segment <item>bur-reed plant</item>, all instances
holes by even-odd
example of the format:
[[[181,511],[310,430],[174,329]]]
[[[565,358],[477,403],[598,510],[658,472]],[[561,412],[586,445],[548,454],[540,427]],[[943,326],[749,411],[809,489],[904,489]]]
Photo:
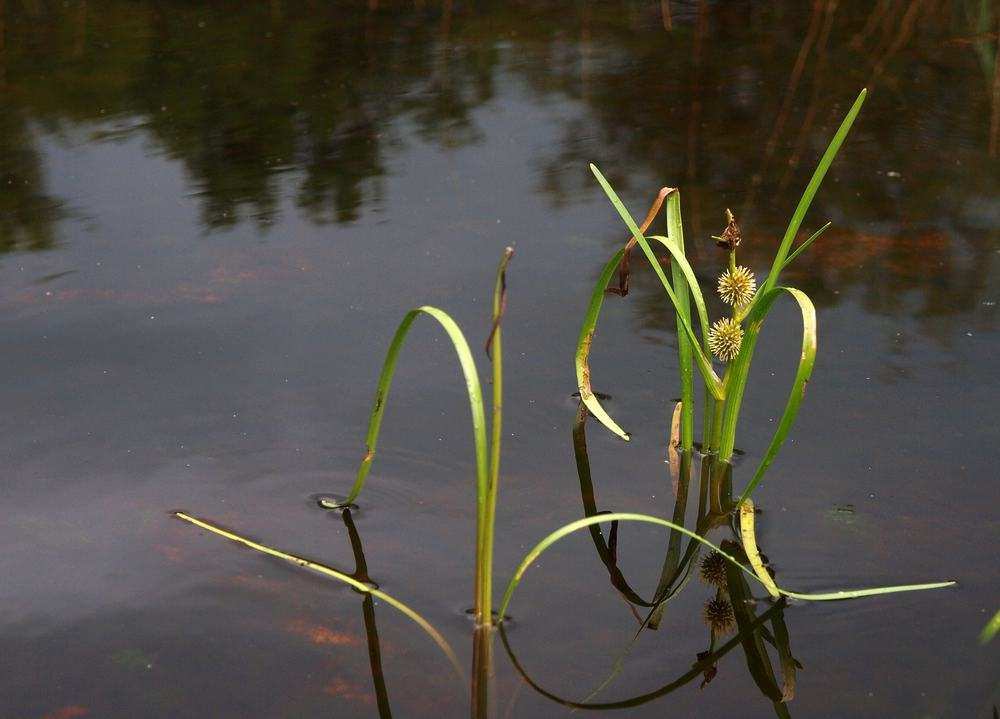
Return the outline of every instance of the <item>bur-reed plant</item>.
[[[726,230],[716,239],[728,252],[728,267],[719,280],[719,295],[732,306],[732,314],[710,323],[704,296],[685,252],[680,191],[671,187],[663,189],[640,228],[604,175],[592,164],[591,171],[632,235],[625,246],[606,263],[592,294],[577,346],[575,362],[579,392],[588,409],[608,429],[626,441],[631,437],[607,412],[593,391],[589,361],[596,326],[608,286],[616,272],[620,273],[619,294],[627,292],[628,258],[637,245],[650,263],[673,306],[676,314],[682,411],[680,422],[680,449],[687,451],[694,447],[694,367],[699,372],[704,390],[703,437],[701,451],[729,464],[735,451],[736,430],[751,364],[760,332],[775,302],[785,294],[797,303],[803,322],[801,352],[790,395],[773,436],[757,468],[739,498],[747,501],[776,457],[797,416],[815,360],[817,344],[815,307],[804,291],[778,284],[781,272],[804,251],[831,225],[825,224],[793,250],[793,245],[807,212],[827,172],[849,132],[867,95],[861,91],[825,150],[792,215],[767,275],[758,289],[751,271],[736,262],[742,232],[730,213]],[[666,204],[667,236],[644,235],[662,203]],[[668,278],[653,250],[653,242],[665,249],[670,256],[672,277]],[[716,371],[713,356],[725,365],[721,378]],[[693,314],[697,316],[698,333],[695,329]]]
[[[951,586],[953,581],[811,594],[790,591],[775,584],[761,562],[753,532],[753,505],[748,498],[739,504],[741,547],[729,553],[683,525],[683,503],[675,508],[675,522],[636,513],[596,513],[584,438],[574,432],[586,517],[561,527],[544,538],[524,557],[505,590],[496,624],[501,626],[514,592],[529,566],[557,541],[574,532],[608,522],[612,523],[611,539],[605,543],[600,532],[591,533],[615,584],[633,603],[651,610],[640,626],[640,631],[667,599],[680,589],[671,583],[682,571],[687,582],[698,546],[707,546],[733,567],[727,570],[731,581],[738,571],[758,581],[780,604],[785,597],[818,602]],[[348,513],[365,485],[375,453],[384,410],[397,363],[407,335],[414,321],[423,313],[438,321],[450,338],[461,365],[469,399],[475,451],[477,496],[474,659],[473,664],[472,707],[474,716],[485,716],[489,709],[489,686],[492,676],[492,566],[495,513],[499,482],[503,379],[501,326],[506,304],[506,268],[514,251],[507,247],[499,265],[494,286],[491,330],[485,346],[492,363],[492,422],[487,440],[486,410],[475,360],[461,329],[446,312],[431,306],[416,307],[405,315],[392,340],[382,367],[368,429],[366,450],[350,493],[343,500],[321,499],[320,505]],[[661,585],[651,601],[644,600],[629,588],[617,567],[616,527],[622,522],[637,522],[662,526],[672,531],[663,576],[671,567],[670,582]],[[415,610],[370,583],[362,556],[355,546],[356,570],[352,575],[258,542],[179,510],[173,514],[179,519],[255,551],[298,565],[346,584],[371,597],[381,599],[417,623],[441,648],[459,675],[463,675],[453,651],[442,635]],[[721,490],[713,489],[706,496],[703,488],[700,492],[698,531],[705,531],[730,522],[732,502],[723,503]],[[671,453],[686,478],[691,468],[691,421],[685,420],[683,402],[676,408]],[[674,280],[687,282],[702,316],[704,306],[689,266],[678,262],[682,275]],[[672,227],[680,227],[679,207],[666,194]],[[748,619],[741,632],[756,630],[770,611],[760,617]],[[381,672],[379,655],[369,646],[373,675]],[[706,659],[717,658],[736,645],[732,641]],[[591,407],[596,396],[582,393],[583,407]],[[680,558],[680,537],[690,539],[684,557]],[[674,252],[680,245],[665,238],[656,238]],[[379,695],[380,707],[389,707],[383,684]],[[729,476],[725,472],[712,476],[713,487]],[[582,408],[577,420],[580,433],[587,414]],[[721,391],[729,380],[712,384],[712,392]],[[636,241],[647,250],[648,246],[637,230]],[[664,284],[672,298],[676,296],[664,279]],[[678,301],[678,317],[684,321]],[[618,265],[609,263],[610,271]]]

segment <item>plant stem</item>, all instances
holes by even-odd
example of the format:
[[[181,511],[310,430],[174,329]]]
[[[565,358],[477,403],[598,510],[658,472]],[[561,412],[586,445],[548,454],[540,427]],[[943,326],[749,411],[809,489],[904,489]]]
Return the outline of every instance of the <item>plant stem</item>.
[[[490,625],[492,621],[492,574],[495,516],[499,484],[500,455],[502,440],[502,411],[503,381],[502,336],[501,324],[506,302],[506,267],[513,254],[512,248],[507,247],[497,270],[492,309],[492,329],[487,348],[492,361],[492,416],[487,486],[480,531],[477,532],[479,546],[477,552],[481,559],[477,564],[477,592],[476,619],[478,626]]]
[[[711,395],[709,389],[705,387],[703,427],[702,454],[708,454],[713,451],[714,446],[713,429],[717,403]]]
[[[676,307],[678,351],[678,359],[681,389],[680,448],[686,452],[692,450],[694,437],[693,350],[691,340],[682,329],[683,323],[691,324],[691,313],[688,284],[681,269],[676,262],[671,261],[671,269],[674,291],[678,301]],[[679,190],[675,190],[667,196],[667,214],[668,236],[682,253],[684,252],[684,241]]]

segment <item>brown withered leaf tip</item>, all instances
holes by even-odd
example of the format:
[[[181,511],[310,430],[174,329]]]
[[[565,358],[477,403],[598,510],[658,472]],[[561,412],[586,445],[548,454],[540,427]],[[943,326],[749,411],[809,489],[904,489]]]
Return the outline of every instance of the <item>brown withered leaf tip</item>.
[[[717,246],[732,251],[739,246],[742,238],[740,228],[731,212],[727,207],[726,211],[727,221],[727,225],[720,236],[713,236],[716,240]]]
[[[624,297],[629,293],[630,270],[630,253],[637,243],[634,237],[630,237],[624,247],[624,253],[619,266],[619,282],[617,287],[608,287],[605,291]],[[646,232],[660,209],[666,197],[673,192],[676,188],[663,187],[659,191],[639,229],[642,234]]]
[[[505,248],[498,273],[498,280],[500,287],[499,307],[495,313],[493,319],[490,332],[485,343],[485,352],[487,357],[491,359],[491,349],[494,338],[499,328],[506,310],[507,298],[506,271],[507,266],[514,253],[514,249],[509,246]]]

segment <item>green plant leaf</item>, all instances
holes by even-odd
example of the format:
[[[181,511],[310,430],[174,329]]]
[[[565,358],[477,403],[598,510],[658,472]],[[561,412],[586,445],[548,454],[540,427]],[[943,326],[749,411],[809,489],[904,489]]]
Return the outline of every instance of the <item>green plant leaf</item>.
[[[693,269],[689,263],[683,250],[671,238],[655,235],[645,239],[650,240],[655,240],[671,253],[672,267],[676,268],[681,274],[691,292],[691,296],[695,304],[702,332],[703,341],[702,346],[707,352],[707,339],[710,326],[705,301]]]
[[[648,242],[617,194],[596,166],[591,164],[590,169],[647,258],[678,313],[684,312],[682,306]],[[715,373],[710,359],[702,349],[689,321],[680,316],[681,326],[691,342],[694,358],[706,383],[713,395],[718,399],[722,399],[723,393],[722,382]]]
[[[815,361],[817,346],[817,334],[815,308],[807,295],[798,289],[786,287],[776,287],[766,292],[747,318],[745,334],[739,354],[730,366],[726,391],[727,400],[724,408],[720,446],[720,458],[728,462],[734,450],[736,426],[756,342],[764,322],[774,303],[785,292],[798,302],[803,322],[802,344],[800,358],[787,403],[771,441],[750,482],[741,494],[740,502],[749,497],[758,484],[780,450],[797,416]]]
[[[465,682],[464,673],[452,648],[445,638],[420,614],[401,601],[347,574],[338,571],[327,566],[259,543],[201,519],[177,510],[173,515],[181,520],[258,552],[274,557],[311,570],[346,584],[360,592],[382,600],[399,611],[418,625],[426,633],[430,636],[446,656],[460,678]]]
[[[477,474],[477,500],[479,508],[480,526],[487,492],[488,460],[485,413],[480,382],[475,362],[467,342],[460,328],[446,312],[431,306],[422,306],[411,310],[406,314],[397,329],[385,358],[379,380],[366,438],[366,452],[359,467],[355,481],[348,496],[343,502],[335,503],[324,501],[324,507],[333,508],[353,503],[362,490],[374,458],[382,420],[399,356],[408,333],[415,319],[422,314],[430,316],[441,325],[451,340],[459,360],[466,384],[472,418]]]
[[[742,565],[737,559],[714,544],[681,525],[654,516],[632,513],[609,513],[570,522],[554,531],[545,537],[529,551],[517,568],[506,589],[499,611],[500,618],[505,615],[511,601],[513,594],[530,565],[553,544],[570,534],[595,524],[607,522],[637,522],[658,525],[677,531],[716,551],[745,574],[756,581],[760,581],[756,574]],[[779,594],[806,601],[832,601],[903,592],[943,588],[955,585],[954,581],[882,587],[854,590],[845,590],[823,593],[805,593],[795,592],[778,587]]]
[[[604,300],[607,286],[623,258],[625,252],[623,248],[617,252],[604,267],[592,292],[577,345],[575,356],[575,366],[578,388],[583,403],[599,422],[615,434],[626,441],[630,441],[630,436],[607,413],[593,392],[589,364],[589,358],[597,323]]]
[[[739,508],[739,519],[740,533],[743,549],[760,583],[765,587],[772,598],[778,598],[780,594],[774,581],[765,567],[760,555],[755,536],[755,510],[752,500],[746,499],[741,502]]]
[[[991,641],[1000,631],[1000,610],[998,610],[983,628],[979,636],[979,641],[981,644],[985,644]]]
[[[833,224],[828,221],[809,237],[804,241],[787,257],[782,265],[781,270],[783,270],[795,259],[801,254],[820,236]]]
[[[862,89],[822,156],[795,209],[787,227],[767,278],[761,289],[766,292],[776,285],[781,269],[784,265],[790,249],[808,210],[825,176],[848,134],[867,96],[867,89]]]

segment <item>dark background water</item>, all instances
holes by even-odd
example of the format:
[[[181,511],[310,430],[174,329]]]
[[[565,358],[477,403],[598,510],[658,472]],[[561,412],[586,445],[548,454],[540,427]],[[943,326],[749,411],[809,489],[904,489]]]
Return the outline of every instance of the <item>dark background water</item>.
[[[803,413],[759,493],[761,539],[784,584],[803,591],[956,578],[957,589],[788,609],[792,647],[802,665],[793,717],[988,717],[998,702],[998,645],[979,647],[975,636],[998,604],[996,481],[1000,277],[1000,85],[997,5],[980,1],[652,2],[56,2],[0,2],[0,343],[4,360],[0,556],[0,717],[372,716],[376,711],[358,594],[228,544],[169,517],[176,506],[349,571],[354,562],[342,520],[309,504],[312,492],[345,492],[353,478],[381,356],[403,311],[425,302],[451,311],[476,345],[487,331],[489,285],[502,247],[515,244],[506,327],[507,415],[496,559],[499,586],[537,538],[582,513],[570,434],[574,412],[572,356],[583,310],[599,269],[625,235],[586,167],[597,162],[639,216],[662,184],[681,186],[690,252],[708,287],[721,261],[709,239],[732,206],[746,230],[742,259],[763,274],[803,184],[846,108],[863,85],[872,93],[802,229],[836,224],[785,276],[818,305],[821,350]],[[428,322],[414,332],[386,414],[381,450],[356,520],[373,579],[426,615],[469,659],[474,473],[463,386],[448,343]],[[590,444],[600,508],[668,515],[673,505],[663,448],[676,381],[670,308],[650,272],[637,262],[632,296],[608,299],[593,357],[594,383],[635,439],[627,446],[592,426]],[[547,553],[515,597],[510,642],[533,679],[567,698],[582,699],[605,677],[636,626],[583,533]],[[389,697],[397,717],[465,715],[468,695],[429,639],[381,603],[376,609]],[[643,635],[602,701],[649,692],[685,671],[708,641],[698,615],[707,592],[692,585],[671,607],[663,629]],[[798,353],[798,318],[785,307],[767,325],[740,427],[736,485],[745,482],[779,415]],[[705,690],[695,683],[627,715],[773,717],[736,651]],[[622,570],[647,594],[656,584],[665,545],[661,531],[628,525],[620,531]],[[546,717],[567,712],[523,685],[498,647],[496,703],[498,717]]]

